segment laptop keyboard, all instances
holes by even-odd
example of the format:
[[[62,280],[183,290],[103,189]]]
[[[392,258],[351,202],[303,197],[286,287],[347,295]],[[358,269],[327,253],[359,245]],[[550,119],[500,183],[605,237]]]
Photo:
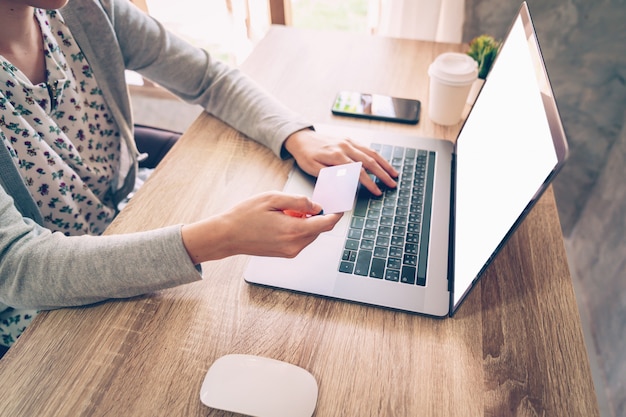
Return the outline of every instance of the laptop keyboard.
[[[345,242],[344,251],[339,267],[340,272],[407,284],[425,286],[426,280],[435,159],[435,152],[388,145],[372,144],[371,148],[378,152],[393,165],[400,174],[397,188],[390,189],[381,184],[382,196],[376,197],[360,186],[347,237]]]

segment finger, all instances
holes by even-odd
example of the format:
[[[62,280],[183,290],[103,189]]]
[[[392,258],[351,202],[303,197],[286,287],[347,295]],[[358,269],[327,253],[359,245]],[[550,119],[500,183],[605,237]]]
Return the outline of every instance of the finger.
[[[316,235],[322,232],[329,231],[333,229],[336,224],[342,217],[344,213],[334,213],[332,214],[327,214],[311,217],[306,220],[307,223],[312,229]]]
[[[348,145],[343,149],[347,156],[353,160],[362,162],[364,169],[378,178],[382,183],[391,188],[395,188],[397,184],[394,178],[397,178],[399,174],[388,161],[375,151],[367,147],[357,143],[348,138],[344,142]],[[361,183],[372,192],[379,194],[379,190],[372,181],[368,181],[366,177],[361,175]]]
[[[343,213],[338,213],[336,214],[322,215],[305,218],[305,219],[298,222],[298,227],[300,231],[298,238],[291,241],[288,250],[289,251],[282,255],[290,258],[298,255],[304,248],[310,244],[322,233],[332,230],[336,224],[342,217]]]
[[[397,185],[393,178],[398,178],[399,174],[395,168],[381,155],[377,152],[369,148],[356,143],[348,139],[349,142],[359,151],[366,155],[361,160],[365,169],[376,176],[388,186],[393,187]]]
[[[388,171],[377,162],[371,162],[363,162],[363,167],[367,172],[372,174],[380,180],[385,185],[390,188],[396,188],[397,184],[396,178],[398,177],[398,173],[394,169],[392,174]]]
[[[314,157],[309,163],[306,170],[310,175],[318,176],[320,170],[327,167],[341,165],[357,161],[348,155],[347,149],[338,147],[338,148],[332,150],[328,150]]]
[[[383,156],[376,152],[369,150],[372,152],[371,157],[375,160],[376,164],[374,168],[368,168],[373,174],[376,167],[381,168],[385,171],[377,176],[382,179],[386,173],[390,178],[395,179],[399,177],[399,173]]]
[[[362,185],[370,192],[375,195],[378,196],[382,195],[382,192],[376,183],[372,178],[366,171],[365,169],[362,169],[360,175],[359,180]]]
[[[382,194],[382,192],[377,183],[372,176],[376,177],[389,188],[395,188],[398,184],[385,169],[378,164],[376,158],[378,158],[391,168],[392,172],[397,176],[397,172],[379,155],[372,150],[373,156],[367,154],[361,150],[355,148],[350,155],[356,161],[361,161],[363,165],[359,178],[360,183],[369,191],[373,194],[378,196]]]
[[[304,217],[307,215],[312,215],[319,214],[323,209],[319,204],[315,203],[305,196],[299,196],[283,193],[277,193],[272,203],[274,210],[279,210],[285,212],[285,213],[294,217]]]

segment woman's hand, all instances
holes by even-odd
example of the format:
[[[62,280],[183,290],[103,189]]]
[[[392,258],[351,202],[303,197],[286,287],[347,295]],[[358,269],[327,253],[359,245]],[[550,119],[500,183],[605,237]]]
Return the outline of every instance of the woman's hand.
[[[206,261],[219,259],[238,254],[243,254],[292,258],[315,239],[320,233],[331,230],[341,218],[341,214],[318,215],[323,208],[305,196],[294,196],[279,192],[268,192],[251,198],[240,203],[224,213],[199,222],[183,226],[182,230],[183,242],[192,261],[196,264]]]
[[[295,158],[300,168],[311,175],[318,176],[320,170],[324,167],[362,161],[363,167],[360,177],[360,182],[371,192],[375,195],[381,195],[381,191],[374,181],[369,177],[368,173],[373,174],[388,187],[395,188],[397,184],[394,178],[398,177],[398,172],[380,155],[376,152],[347,138],[342,140],[338,140],[318,133],[308,129],[296,132],[287,138],[284,144],[285,149]]]

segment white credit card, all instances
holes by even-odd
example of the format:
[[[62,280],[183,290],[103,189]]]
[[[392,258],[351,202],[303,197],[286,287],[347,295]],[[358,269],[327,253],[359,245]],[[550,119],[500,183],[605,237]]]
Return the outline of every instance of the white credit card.
[[[356,193],[359,182],[362,164],[361,162],[356,162],[347,164],[328,167],[321,169],[318,176],[312,196],[312,200],[322,206],[324,214],[328,214],[349,211],[353,208]]]

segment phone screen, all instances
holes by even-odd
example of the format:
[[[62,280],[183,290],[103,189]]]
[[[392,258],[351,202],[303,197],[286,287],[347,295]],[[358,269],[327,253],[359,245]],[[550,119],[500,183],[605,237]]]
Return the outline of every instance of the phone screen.
[[[420,101],[412,99],[398,98],[385,95],[354,92],[344,91],[340,91],[333,104],[332,110],[333,114],[366,118],[407,123],[417,123],[419,120],[420,108]]]

